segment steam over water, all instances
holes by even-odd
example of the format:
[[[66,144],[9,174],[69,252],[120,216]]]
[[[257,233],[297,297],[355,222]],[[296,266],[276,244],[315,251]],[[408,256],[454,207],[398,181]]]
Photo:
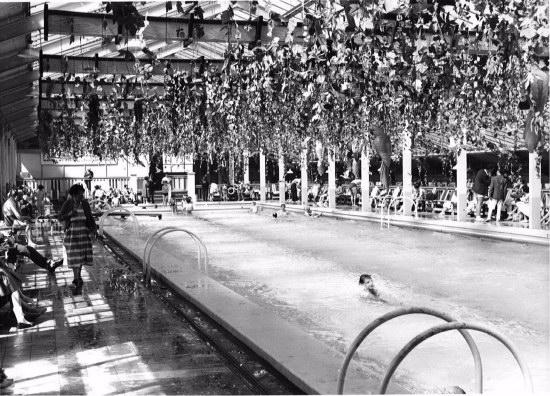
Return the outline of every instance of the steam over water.
[[[162,226],[178,224],[198,234],[208,247],[210,261],[209,276],[302,329],[331,347],[345,352],[356,335],[372,320],[399,307],[424,306],[443,311],[459,320],[484,324],[494,328],[512,340],[529,366],[537,392],[549,392],[549,282],[548,269],[549,255],[547,247],[489,240],[411,229],[381,229],[374,223],[307,217],[292,213],[288,218],[272,219],[270,210],[257,215],[241,212],[194,212],[192,217],[169,217],[160,224],[152,220],[139,220],[150,233]],[[439,392],[443,387],[457,385],[469,392],[474,392],[473,360],[464,340],[457,332],[448,332],[429,339],[407,357],[393,379],[413,391]],[[358,351],[358,359],[365,368],[382,376],[388,364],[402,346],[421,331],[442,322],[438,319],[418,314],[392,320],[371,334]],[[481,333],[473,333],[481,353],[484,366],[485,391],[523,392],[522,377],[510,353],[497,341]],[[191,248],[172,236],[157,248],[176,254],[191,263],[195,256]],[[382,300],[373,299],[358,283],[360,273],[371,273]]]

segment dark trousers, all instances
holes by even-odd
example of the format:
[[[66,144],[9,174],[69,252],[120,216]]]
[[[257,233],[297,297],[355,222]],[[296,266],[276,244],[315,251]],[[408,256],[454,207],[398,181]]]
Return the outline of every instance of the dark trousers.
[[[47,259],[38,252],[32,247],[16,243],[15,245],[8,250],[8,262],[15,263],[18,255],[24,256],[29,258],[33,263],[40,267],[45,269],[49,269],[49,264]]]

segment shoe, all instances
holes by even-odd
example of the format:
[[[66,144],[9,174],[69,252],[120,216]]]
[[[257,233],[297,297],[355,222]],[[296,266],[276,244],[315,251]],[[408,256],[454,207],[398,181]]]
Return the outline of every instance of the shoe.
[[[4,378],[0,383],[0,389],[2,389],[6,388],[10,386],[14,383],[14,380],[10,378]]]
[[[35,323],[28,323],[22,322],[24,323],[18,323],[17,325],[17,329],[24,329],[29,328],[35,325],[33,324]]]
[[[57,268],[63,265],[64,260],[63,259],[59,259],[54,261],[53,260],[49,260],[49,266],[48,271],[53,274]]]

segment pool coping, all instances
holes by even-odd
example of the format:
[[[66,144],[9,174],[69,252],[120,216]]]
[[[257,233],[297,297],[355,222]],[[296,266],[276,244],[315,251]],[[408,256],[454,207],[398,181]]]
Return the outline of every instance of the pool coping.
[[[542,245],[550,245],[550,230],[536,230],[524,228],[506,227],[498,227],[490,224],[482,223],[459,222],[454,220],[438,219],[437,220],[416,218],[412,216],[396,215],[392,214],[389,218],[389,224],[400,227],[420,229],[487,238],[524,243],[530,243]],[[310,206],[313,213],[318,213],[328,217],[334,218],[367,221],[381,223],[383,227],[387,227],[388,221],[386,216],[383,223],[378,213],[371,212],[355,211],[317,207]],[[287,211],[303,213],[305,208],[300,204],[286,204]],[[280,203],[268,203],[264,202],[259,204],[261,207],[275,210],[280,209]]]
[[[180,266],[177,258],[166,252],[158,252],[152,260],[152,273],[209,316],[225,329],[271,365],[282,375],[307,394],[335,394],[336,390],[338,374],[344,359],[344,354],[329,347],[309,334],[219,283],[200,271],[186,267],[169,277],[154,268],[154,261],[158,260]],[[377,393],[380,381],[376,374],[368,375],[353,362],[347,371],[354,376],[348,375],[344,392],[356,394]],[[137,260],[142,263],[142,247],[132,246],[117,235],[104,231],[107,236],[111,238]],[[392,388],[399,393],[409,393],[398,380],[394,379]]]

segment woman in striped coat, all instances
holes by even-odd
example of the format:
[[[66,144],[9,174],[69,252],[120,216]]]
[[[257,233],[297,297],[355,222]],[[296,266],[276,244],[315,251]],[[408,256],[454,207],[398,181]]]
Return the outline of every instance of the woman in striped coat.
[[[91,236],[96,233],[96,225],[91,213],[90,205],[84,198],[85,188],[79,184],[75,184],[69,190],[69,198],[64,203],[60,212],[59,219],[65,223],[65,231],[64,246],[66,250],[67,260],[67,264],[73,270],[74,278],[73,283],[77,288],[83,285],[81,274],[82,265],[93,265],[93,252]]]

